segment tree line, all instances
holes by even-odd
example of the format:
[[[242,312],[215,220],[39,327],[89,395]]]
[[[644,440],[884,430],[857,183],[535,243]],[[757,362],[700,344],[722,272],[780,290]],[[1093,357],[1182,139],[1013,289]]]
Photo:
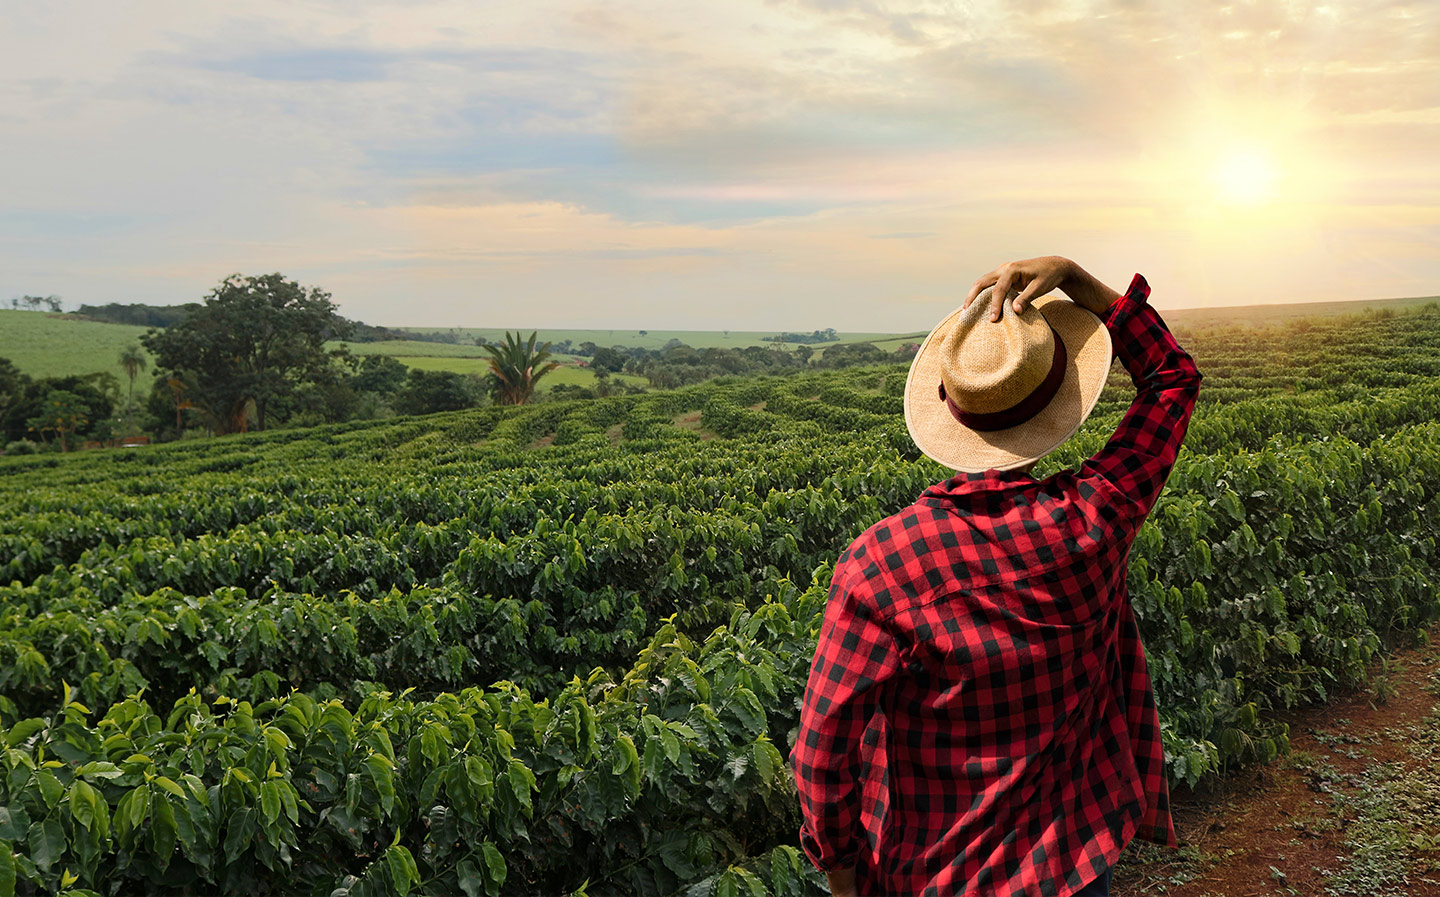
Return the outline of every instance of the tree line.
[[[12,309],[17,310],[24,308],[30,310],[39,310],[43,306],[53,313],[58,313],[62,311],[63,304],[61,298],[55,295],[43,296],[24,295],[26,296],[12,298],[10,302]]]
[[[111,373],[32,379],[0,358],[0,435],[7,452],[32,451],[48,446],[65,452],[81,443],[142,435],[164,441],[198,433],[219,435],[272,428],[458,410],[490,404],[519,405],[534,401],[539,381],[559,367],[548,342],[507,332],[503,341],[478,341],[490,356],[484,375],[413,369],[387,354],[356,355],[346,346],[327,348],[329,342],[386,339],[410,332],[373,327],[340,316],[330,293],[275,274],[227,277],[199,302],[170,307],[137,304],[81,305],[81,313],[94,319],[151,326],[138,343],[123,350],[115,362],[128,381],[128,389]],[[722,376],[760,375],[908,360],[914,345],[890,353],[867,342],[832,346],[819,359],[808,344],[789,350],[776,346],[696,349],[673,339],[661,349],[598,346],[588,341],[573,347],[567,339],[561,348],[587,360],[596,378],[593,386],[557,384],[548,391],[554,399],[594,398],[644,390],[613,375],[643,377],[652,389],[670,389]],[[141,372],[153,368],[157,376],[136,402],[135,381]]]

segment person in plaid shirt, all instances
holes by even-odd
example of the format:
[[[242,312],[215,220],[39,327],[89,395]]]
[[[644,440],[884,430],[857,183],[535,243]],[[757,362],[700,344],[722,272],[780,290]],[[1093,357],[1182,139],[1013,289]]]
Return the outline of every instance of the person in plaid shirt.
[[[1008,263],[975,282],[964,305],[934,330],[916,358],[906,396],[907,423],[920,448],[958,473],[925,491],[913,504],[869,528],[840,554],[790,756],[802,807],[801,845],[838,897],[849,895],[1107,895],[1112,865],[1133,837],[1176,848],[1154,692],[1125,586],[1128,549],[1167,481],[1197,397],[1201,374],[1148,302],[1149,286],[1138,273],[1121,296],[1065,258],[1048,257]],[[1037,480],[1028,474],[1036,459],[1066,440],[1093,407],[1110,366],[1112,345],[1139,392],[1105,448],[1075,469]],[[1018,346],[1039,360],[998,379],[1026,379],[1024,401],[985,408],[984,367],[1000,364]]]

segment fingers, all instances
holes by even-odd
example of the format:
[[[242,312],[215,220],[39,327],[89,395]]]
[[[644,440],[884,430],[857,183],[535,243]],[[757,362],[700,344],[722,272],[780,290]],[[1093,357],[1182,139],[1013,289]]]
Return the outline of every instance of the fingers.
[[[997,276],[996,272],[992,271],[978,279],[973,283],[961,308],[968,308],[978,295],[986,288],[994,284]]]
[[[1009,262],[976,280],[972,285],[961,308],[967,308],[988,287],[992,289],[992,297],[1000,297],[991,303],[989,321],[999,321],[1003,313],[1003,303],[1012,288],[1018,288],[1021,293],[1012,301],[1012,309],[1019,314],[1032,305],[1034,300],[1055,288],[1063,277],[1063,265],[1069,263],[1058,257],[1043,257],[1034,259]]]
[[[1020,277],[1009,265],[1003,266],[992,291],[990,321],[994,322],[999,321],[1002,315],[1004,302],[1015,280]]]
[[[1049,292],[1050,288],[1045,286],[1041,278],[1037,277],[1031,279],[1013,302],[1014,309],[1017,313],[1022,312],[1032,304],[1035,298]]]

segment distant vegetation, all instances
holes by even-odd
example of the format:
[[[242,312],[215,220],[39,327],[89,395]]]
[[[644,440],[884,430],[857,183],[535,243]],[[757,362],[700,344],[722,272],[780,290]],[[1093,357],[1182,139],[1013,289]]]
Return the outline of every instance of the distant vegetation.
[[[0,444],[18,451],[74,448],[140,437],[162,441],[195,436],[449,411],[514,401],[494,367],[499,356],[517,347],[522,335],[461,328],[391,328],[345,319],[321,290],[305,289],[277,274],[228,280],[202,301],[173,306],[111,303],[59,314],[60,297],[27,296],[9,301],[12,309],[0,311]],[[505,362],[505,371],[523,381],[525,368],[532,367],[523,402],[602,398],[687,386],[720,377],[797,374],[808,371],[908,362],[924,334],[843,334],[827,329],[803,333],[559,330],[533,333],[530,363]],[[1283,321],[1305,307],[1356,314],[1296,320],[1284,332],[1328,331],[1427,307],[1424,299],[1281,307],[1247,316],[1240,310],[1215,309],[1166,312],[1181,340],[1204,342],[1215,332],[1244,344],[1272,338],[1250,326],[1221,326]],[[275,314],[242,304],[227,312],[221,307],[262,284]],[[294,303],[324,295],[329,307],[306,318]]]
[[[816,330],[809,334],[790,332],[785,332],[771,336],[761,338],[768,342],[807,344],[815,344],[838,341],[840,337],[834,328],[828,328],[823,331]]]
[[[109,303],[101,306],[83,304],[70,315],[87,320],[150,327],[168,327],[183,320],[192,312],[200,307],[200,303],[188,303],[180,305],[159,306],[136,303],[125,304]]]
[[[137,303],[109,303],[104,305],[82,304],[77,310],[70,313],[74,317],[91,321],[165,328],[181,322],[194,312],[202,307],[201,302],[162,306]],[[349,341],[364,343],[385,341],[414,340],[432,342],[453,343],[459,340],[439,334],[416,332],[367,324],[336,315],[337,329],[329,338],[337,338],[342,331]]]
[[[62,300],[57,296],[52,295],[43,297],[39,296],[27,295],[11,299],[11,305],[13,310],[20,310],[22,307],[29,310],[40,310],[42,306],[53,312],[60,312],[62,308]]]

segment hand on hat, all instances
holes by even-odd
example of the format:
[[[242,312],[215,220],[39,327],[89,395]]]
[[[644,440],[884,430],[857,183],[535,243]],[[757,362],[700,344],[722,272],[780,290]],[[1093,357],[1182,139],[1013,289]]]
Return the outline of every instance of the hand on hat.
[[[992,295],[1006,297],[1012,288],[1020,288],[1019,294],[1011,305],[1016,313],[1022,312],[1037,298],[1059,286],[1071,300],[1098,315],[1102,314],[1120,295],[1085,271],[1073,261],[1057,256],[1045,256],[1005,263],[974,282],[962,307],[967,308],[985,288],[993,287]],[[992,303],[990,321],[999,321],[1003,310],[1002,300]]]
[[[990,321],[998,321],[1002,313],[1002,303],[1012,288],[1020,288],[1020,293],[1012,302],[1015,313],[1023,312],[1034,300],[1059,286],[1070,277],[1077,268],[1074,262],[1058,256],[1047,256],[1005,263],[975,281],[970,290],[963,307],[967,308],[986,287],[993,287],[992,296],[1001,297],[1000,301],[992,302]]]

